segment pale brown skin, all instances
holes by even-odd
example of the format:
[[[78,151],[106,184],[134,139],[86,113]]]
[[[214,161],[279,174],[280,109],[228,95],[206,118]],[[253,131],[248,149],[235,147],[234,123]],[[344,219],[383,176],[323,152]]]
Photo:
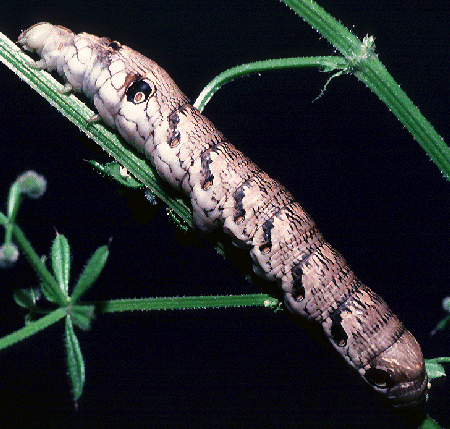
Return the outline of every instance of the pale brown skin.
[[[205,232],[221,226],[238,246],[249,249],[256,273],[270,280],[276,281],[283,293],[286,306],[293,315],[307,319],[321,326],[329,342],[363,381],[367,383],[379,397],[393,407],[414,407],[424,401],[427,388],[427,378],[420,346],[380,297],[359,281],[342,256],[327,243],[311,219],[283,186],[271,178],[226,140],[213,124],[196,110],[164,70],[151,60],[117,42],[83,33],[76,35],[66,28],[46,23],[40,23],[23,32],[18,40],[25,48],[38,53],[42,58],[34,65],[51,70],[56,69],[72,89],[83,92],[92,99],[102,119],[111,126],[116,128],[125,139],[149,158],[162,178],[191,198],[195,224]]]

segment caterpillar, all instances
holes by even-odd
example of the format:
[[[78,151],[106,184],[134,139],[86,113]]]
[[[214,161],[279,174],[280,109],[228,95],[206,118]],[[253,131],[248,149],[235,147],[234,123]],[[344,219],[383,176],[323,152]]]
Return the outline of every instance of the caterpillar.
[[[82,92],[93,102],[101,119],[116,130],[133,146],[151,161],[160,176],[189,198],[192,205],[194,223],[204,233],[220,227],[236,245],[249,250],[254,270],[259,276],[277,283],[283,296],[285,305],[293,316],[309,321],[321,328],[329,343],[359,377],[382,401],[395,408],[404,409],[416,407],[425,401],[428,383],[421,347],[388,306],[384,300],[358,279],[341,254],[326,241],[311,218],[280,183],[270,177],[234,146],[193,106],[166,72],[153,61],[119,42],[84,33],[76,34],[64,27],[45,23],[39,23],[20,33],[18,41],[26,50],[37,53],[40,59],[32,63],[35,67],[58,72],[65,81],[65,89]]]

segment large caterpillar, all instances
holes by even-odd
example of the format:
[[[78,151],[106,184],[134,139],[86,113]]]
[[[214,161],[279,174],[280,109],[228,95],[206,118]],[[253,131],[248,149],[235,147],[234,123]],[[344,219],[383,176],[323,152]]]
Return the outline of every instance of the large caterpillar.
[[[237,246],[249,249],[256,274],[277,282],[283,294],[286,306],[294,316],[303,317],[321,326],[327,339],[347,363],[380,398],[394,407],[414,407],[424,402],[428,383],[420,346],[379,296],[359,281],[342,256],[326,242],[312,220],[284,187],[265,173],[226,140],[213,124],[196,110],[166,72],[151,60],[118,42],[84,33],[78,35],[63,27],[41,22],[22,32],[18,41],[27,50],[37,53],[42,58],[33,64],[37,67],[56,71],[65,79],[67,89],[82,92],[93,101],[101,118],[110,126],[116,128],[125,139],[148,157],[163,178],[191,199],[195,225],[205,233],[221,226]]]

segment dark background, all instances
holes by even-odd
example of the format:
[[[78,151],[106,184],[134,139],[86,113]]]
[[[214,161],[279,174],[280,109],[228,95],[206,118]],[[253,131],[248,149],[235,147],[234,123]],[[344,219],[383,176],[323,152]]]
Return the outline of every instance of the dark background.
[[[119,427],[334,428],[405,428],[404,422],[384,411],[367,391],[309,337],[282,314],[259,308],[119,314],[98,316],[91,331],[78,333],[86,364],[86,389],[75,412],[68,383],[62,323],[0,353],[0,419],[6,427]],[[430,338],[429,333],[443,314],[440,301],[449,293],[450,185],[390,111],[357,79],[349,75],[333,80],[323,97],[312,104],[329,76],[312,70],[275,72],[238,79],[218,92],[204,112],[229,140],[290,189],[315,220],[328,240],[341,251],[364,282],[380,293],[418,339],[427,358],[449,354],[449,332]],[[9,184],[22,172],[32,168],[48,178],[48,191],[42,200],[24,202],[18,222],[39,253],[48,254],[56,229],[67,236],[72,246],[74,280],[93,251],[113,237],[110,257],[105,270],[85,299],[93,299],[258,292],[257,288],[244,280],[243,275],[206,245],[190,244],[169,220],[163,206],[155,214],[129,209],[143,201],[141,193],[130,194],[92,171],[84,159],[107,159],[89,148],[80,132],[2,65],[0,69],[0,205],[4,211]],[[20,31],[42,20],[121,41],[160,63],[192,100],[217,73],[235,65],[256,60],[287,56],[332,55],[333,48],[283,4],[275,0],[224,1],[150,1],[117,2],[80,0],[71,4],[50,0],[2,2],[0,31],[16,40]],[[362,38],[366,33],[376,36],[377,53],[389,71],[443,137],[449,142],[449,0],[427,2],[379,0],[375,2],[322,0],[319,4]],[[12,270],[1,271],[0,335],[22,328],[24,321],[11,297],[13,289],[37,286],[38,281],[23,257]],[[433,386],[426,410],[444,425],[449,425],[449,382]]]

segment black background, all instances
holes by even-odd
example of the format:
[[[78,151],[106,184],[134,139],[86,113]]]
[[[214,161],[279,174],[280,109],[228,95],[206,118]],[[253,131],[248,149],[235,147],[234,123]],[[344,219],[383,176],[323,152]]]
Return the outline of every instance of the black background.
[[[1,421],[17,427],[116,427],[339,428],[404,428],[405,423],[382,409],[370,394],[308,336],[281,314],[259,308],[102,315],[94,323],[92,331],[78,333],[86,364],[86,389],[75,412],[68,383],[63,340],[63,324],[58,324],[0,354]],[[223,87],[204,111],[229,140],[290,189],[315,220],[326,237],[343,254],[364,282],[381,294],[418,339],[427,358],[449,354],[449,332],[430,338],[429,333],[443,314],[440,301],[449,293],[450,185],[390,111],[357,79],[349,75],[333,80],[324,96],[312,104],[329,76],[315,70],[276,72],[242,78]],[[107,159],[89,148],[80,132],[2,65],[0,69],[0,205],[4,211],[9,184],[22,172],[32,168],[48,178],[48,193],[39,201],[26,201],[19,214],[19,224],[40,254],[48,254],[56,230],[66,235],[72,246],[74,280],[93,251],[113,237],[110,257],[105,270],[85,299],[237,293],[255,293],[258,289],[244,280],[242,274],[208,247],[187,243],[161,207],[154,216],[129,209],[141,202],[142,194],[129,194],[91,170],[85,159]],[[150,1],[116,2],[80,0],[72,4],[49,0],[2,2],[0,31],[15,40],[22,29],[42,20],[122,41],[163,65],[187,95],[194,100],[206,83],[223,70],[244,62],[286,56],[332,55],[333,48],[283,4],[274,0],[224,1]],[[374,34],[380,60],[445,140],[449,141],[449,7],[448,0],[395,2],[382,0],[375,2],[321,0],[320,5],[360,36]],[[12,299],[12,290],[39,284],[23,257],[13,269],[0,272],[1,297],[0,332],[2,336],[23,326],[23,319]],[[449,382],[433,386],[426,410],[441,423],[449,425]]]

